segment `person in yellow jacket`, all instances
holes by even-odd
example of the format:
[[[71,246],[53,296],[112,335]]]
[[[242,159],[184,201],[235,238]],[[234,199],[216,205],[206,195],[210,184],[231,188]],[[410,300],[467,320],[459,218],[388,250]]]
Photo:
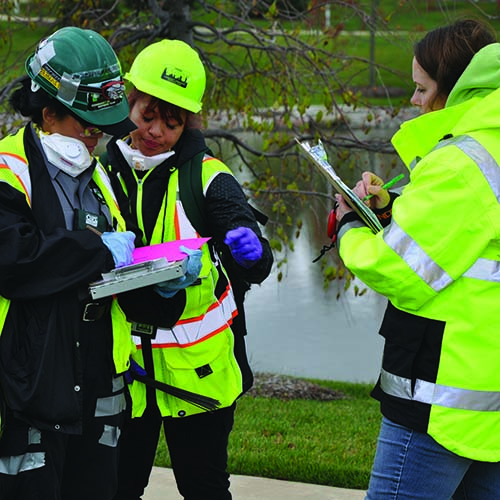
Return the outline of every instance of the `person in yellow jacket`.
[[[130,325],[115,299],[92,301],[87,286],[115,267],[131,263],[135,234],[127,230],[106,172],[93,156],[93,152],[104,131],[111,134],[123,133],[134,128],[129,119],[119,61],[109,43],[96,32],[71,27],[59,30],[40,42],[35,52],[26,61],[27,75],[11,93],[10,102],[14,110],[30,120],[16,133],[0,140],[0,398],[3,406],[0,445],[0,499],[6,500],[110,500],[117,484],[117,444],[125,412],[126,400],[124,374],[128,368],[131,349]]]
[[[119,300],[128,318],[134,322],[133,335],[138,351],[132,356],[135,369],[131,386],[132,415],[122,434],[119,490],[114,500],[139,500],[143,495],[153,464],[160,432],[163,427],[179,492],[186,500],[226,500],[231,498],[227,468],[227,445],[234,418],[236,399],[252,385],[252,373],[246,357],[244,335],[243,296],[250,283],[260,283],[269,275],[273,260],[269,243],[262,235],[257,221],[240,185],[227,166],[212,155],[198,126],[206,79],[204,67],[196,51],[180,40],[164,40],[150,45],[138,54],[125,78],[134,85],[129,94],[130,116],[138,128],[129,135],[112,139],[107,146],[107,161],[122,210],[137,227],[137,241],[144,245],[184,239],[212,238],[199,249],[188,251],[188,274],[179,281],[124,294]],[[178,390],[189,391],[188,397],[179,397]]]
[[[417,89],[412,102],[422,107],[423,115],[403,124],[391,141],[410,172],[410,182],[397,197],[380,188],[382,180],[368,172],[355,189],[358,195],[376,194],[370,201],[376,213],[385,212],[391,215],[382,232],[373,235],[339,197],[337,237],[340,254],[347,268],[371,288],[390,299],[379,333],[385,338],[381,374],[372,395],[380,401],[383,420],[367,496],[367,500],[406,499],[450,500],[465,499],[486,500],[500,497],[500,372],[498,368],[500,353],[500,278],[500,47],[489,27],[472,20],[464,20],[429,32],[414,48],[413,74]]]

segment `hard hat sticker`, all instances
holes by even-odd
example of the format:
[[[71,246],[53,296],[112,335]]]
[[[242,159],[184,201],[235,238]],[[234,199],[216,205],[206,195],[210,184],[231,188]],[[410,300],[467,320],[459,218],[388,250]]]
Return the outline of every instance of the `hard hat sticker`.
[[[187,88],[189,77],[183,70],[176,68],[168,68],[167,66],[164,70],[161,78],[169,82],[179,86],[183,88]]]
[[[93,110],[106,108],[120,103],[124,95],[124,85],[122,81],[112,81],[107,83],[101,87],[100,91],[95,90],[88,92],[88,109],[92,111]],[[85,90],[88,90],[90,86],[86,86]]]

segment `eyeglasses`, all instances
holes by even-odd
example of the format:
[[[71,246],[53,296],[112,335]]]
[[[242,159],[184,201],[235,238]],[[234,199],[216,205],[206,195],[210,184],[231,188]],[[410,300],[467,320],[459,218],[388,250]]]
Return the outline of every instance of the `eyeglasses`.
[[[82,123],[79,124],[83,127],[83,132],[79,133],[80,137],[89,137],[102,134],[104,133],[98,128],[92,125],[85,125]]]
[[[70,114],[74,120],[78,123],[82,130],[79,134],[80,137],[85,138],[103,134],[103,131],[96,126],[89,123],[85,121],[77,115],[72,112]]]

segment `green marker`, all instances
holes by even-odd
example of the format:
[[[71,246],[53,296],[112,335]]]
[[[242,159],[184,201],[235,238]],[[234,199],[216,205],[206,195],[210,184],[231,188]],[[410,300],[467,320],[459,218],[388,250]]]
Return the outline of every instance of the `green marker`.
[[[401,174],[384,184],[381,188],[386,190],[393,186],[398,182],[404,178],[406,176],[403,174]],[[374,194],[368,194],[361,200],[364,201],[368,200],[374,196]]]

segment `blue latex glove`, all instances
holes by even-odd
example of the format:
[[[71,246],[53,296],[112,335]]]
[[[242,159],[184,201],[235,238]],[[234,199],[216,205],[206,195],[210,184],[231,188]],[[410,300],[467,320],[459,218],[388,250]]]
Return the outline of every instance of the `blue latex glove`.
[[[112,254],[115,263],[115,267],[121,267],[132,264],[133,260],[133,257],[135,234],[129,230],[125,232],[104,232],[102,235],[102,241],[108,248]]]
[[[180,246],[179,249],[188,255],[187,266],[185,275],[175,279],[166,281],[155,285],[155,291],[164,298],[171,298],[180,290],[184,289],[194,283],[198,279],[202,266],[201,260],[202,254],[202,250],[197,250],[189,249],[184,246]]]
[[[134,380],[133,375],[132,377],[131,373],[135,373],[139,375],[146,376],[147,374],[145,370],[132,358],[130,358],[130,365],[128,370],[124,373],[125,380],[127,384],[131,384]]]
[[[224,243],[229,246],[231,252],[233,257],[238,264],[246,268],[252,267],[262,256],[263,251],[261,243],[258,237],[252,229],[245,227],[240,227],[236,229],[228,231],[225,238]]]

